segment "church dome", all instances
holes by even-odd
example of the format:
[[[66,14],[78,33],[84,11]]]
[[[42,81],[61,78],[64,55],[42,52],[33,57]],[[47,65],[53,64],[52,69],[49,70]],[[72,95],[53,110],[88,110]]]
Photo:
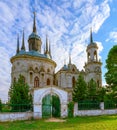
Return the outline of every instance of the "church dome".
[[[38,40],[42,39],[34,32],[33,32],[29,35],[29,39],[33,38],[40,39]]]

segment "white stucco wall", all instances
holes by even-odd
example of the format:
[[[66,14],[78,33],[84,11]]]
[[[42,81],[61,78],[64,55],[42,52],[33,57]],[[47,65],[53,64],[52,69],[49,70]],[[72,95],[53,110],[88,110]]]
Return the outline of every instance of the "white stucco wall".
[[[78,103],[75,103],[74,106],[74,116],[93,116],[102,115],[106,115],[117,114],[117,109],[112,109],[104,110],[104,104],[102,101],[100,104],[100,109],[98,110],[78,110]]]
[[[0,113],[0,122],[12,121],[19,120],[28,120],[32,118],[33,116],[33,112],[14,112],[12,113]]]

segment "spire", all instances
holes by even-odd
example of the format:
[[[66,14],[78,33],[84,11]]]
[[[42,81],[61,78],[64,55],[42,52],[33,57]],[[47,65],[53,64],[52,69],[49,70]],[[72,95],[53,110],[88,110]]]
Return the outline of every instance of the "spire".
[[[48,36],[46,34],[46,52],[48,52]]]
[[[90,43],[93,43],[92,31],[92,27],[90,30]]]
[[[22,45],[21,50],[24,50],[25,52],[25,48],[24,37],[24,31],[23,29],[23,34],[22,41]]]
[[[16,54],[19,53],[19,34],[17,37],[17,47]]]
[[[49,53],[51,58],[52,58],[51,53],[51,49],[50,40],[49,43]]]
[[[34,15],[33,26],[33,32],[36,33],[37,33],[36,28],[36,23],[35,16],[36,18],[36,13],[34,11]]]
[[[71,54],[69,52],[69,64],[71,64]]]

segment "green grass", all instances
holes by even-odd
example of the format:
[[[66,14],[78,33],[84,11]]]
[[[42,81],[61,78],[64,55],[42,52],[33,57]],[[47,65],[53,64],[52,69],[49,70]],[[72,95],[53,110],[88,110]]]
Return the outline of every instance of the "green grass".
[[[66,122],[45,122],[45,120],[44,119],[36,120],[23,121],[7,122],[3,122],[5,123],[0,122],[0,130],[117,130],[117,115],[113,115],[111,116],[103,116],[87,117],[80,117],[70,118],[66,119]]]

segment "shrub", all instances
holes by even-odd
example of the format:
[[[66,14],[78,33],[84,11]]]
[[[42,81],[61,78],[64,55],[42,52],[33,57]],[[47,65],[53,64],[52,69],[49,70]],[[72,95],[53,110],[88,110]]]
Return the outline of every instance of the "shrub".
[[[73,117],[74,109],[74,102],[69,102],[68,105],[68,117]]]

